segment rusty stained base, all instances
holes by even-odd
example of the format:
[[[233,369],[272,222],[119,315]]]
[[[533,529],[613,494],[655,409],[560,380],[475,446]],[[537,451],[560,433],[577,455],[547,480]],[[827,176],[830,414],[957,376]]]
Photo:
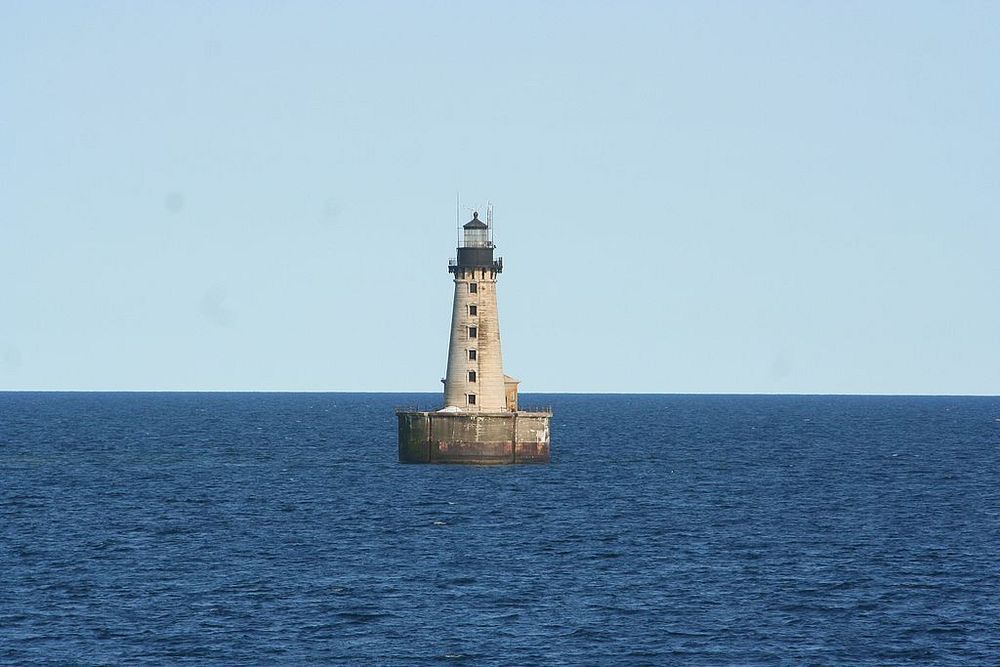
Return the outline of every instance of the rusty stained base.
[[[550,412],[523,412],[475,413],[451,412],[415,412],[397,411],[399,426],[399,461],[405,463],[483,464],[507,464],[548,463],[550,459]]]

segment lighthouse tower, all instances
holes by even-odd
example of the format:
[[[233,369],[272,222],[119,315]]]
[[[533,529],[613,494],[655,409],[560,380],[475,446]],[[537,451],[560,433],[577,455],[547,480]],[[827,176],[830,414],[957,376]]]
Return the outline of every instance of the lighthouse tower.
[[[471,220],[463,226],[462,239],[457,250],[457,258],[449,263],[449,272],[454,275],[454,296],[449,351],[444,393],[445,407],[474,412],[499,412],[508,410],[502,359],[496,289],[497,279],[502,270],[502,259],[495,258],[491,226],[480,219],[477,211]]]
[[[503,268],[502,259],[494,257],[492,231],[492,212],[491,208],[484,223],[477,213],[463,226],[456,258],[450,261],[448,271],[453,275],[454,297],[446,378],[444,382],[444,407],[436,410],[397,408],[399,461],[409,463],[515,464],[549,462],[551,410],[546,408],[524,409],[518,406],[518,381],[504,374],[501,347],[496,289],[497,279]]]

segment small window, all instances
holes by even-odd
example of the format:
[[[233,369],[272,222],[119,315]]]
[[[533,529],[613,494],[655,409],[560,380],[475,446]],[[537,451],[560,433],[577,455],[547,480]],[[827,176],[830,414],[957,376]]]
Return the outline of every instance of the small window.
[[[468,374],[468,380],[471,384],[472,383],[476,382],[476,375],[477,375],[475,371],[469,371]]]
[[[477,338],[477,327],[469,327],[469,337],[472,338]]]
[[[476,395],[474,394],[468,394],[467,396],[468,404],[471,405],[476,405]]]
[[[472,316],[477,316],[478,314],[477,310],[478,310],[476,305],[469,305],[469,315]]]
[[[476,361],[477,359],[477,350],[473,349],[469,349],[471,350],[468,350],[468,359],[471,361]]]
[[[469,292],[472,293],[477,293],[478,291],[478,284],[473,282],[469,282]]]

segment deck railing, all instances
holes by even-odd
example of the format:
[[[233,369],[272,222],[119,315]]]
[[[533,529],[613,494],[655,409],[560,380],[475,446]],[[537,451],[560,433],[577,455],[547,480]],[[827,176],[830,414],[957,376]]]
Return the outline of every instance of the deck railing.
[[[394,413],[423,412],[439,412],[443,407],[439,404],[434,406],[417,406],[411,405],[394,407]],[[518,412],[546,413],[550,414],[554,411],[548,406],[538,406],[530,405],[528,406],[519,406]],[[477,411],[471,410],[460,410],[459,413],[466,414],[476,414]],[[492,411],[484,411],[483,412],[489,413]]]
[[[414,405],[398,406],[394,407],[394,413],[409,412],[434,412],[440,410],[442,406],[439,404],[432,406],[422,406]]]

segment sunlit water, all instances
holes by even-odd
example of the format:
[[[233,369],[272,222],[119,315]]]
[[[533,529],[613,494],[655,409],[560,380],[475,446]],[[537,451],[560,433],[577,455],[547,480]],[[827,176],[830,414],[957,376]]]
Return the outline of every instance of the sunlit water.
[[[1000,398],[615,396],[554,395],[529,397],[528,402],[554,406],[552,465],[493,467],[408,466],[397,463],[394,405],[433,402],[432,396],[377,394],[0,394],[0,661],[10,664],[282,664],[407,665],[449,662],[473,664],[996,664],[1000,659]]]

